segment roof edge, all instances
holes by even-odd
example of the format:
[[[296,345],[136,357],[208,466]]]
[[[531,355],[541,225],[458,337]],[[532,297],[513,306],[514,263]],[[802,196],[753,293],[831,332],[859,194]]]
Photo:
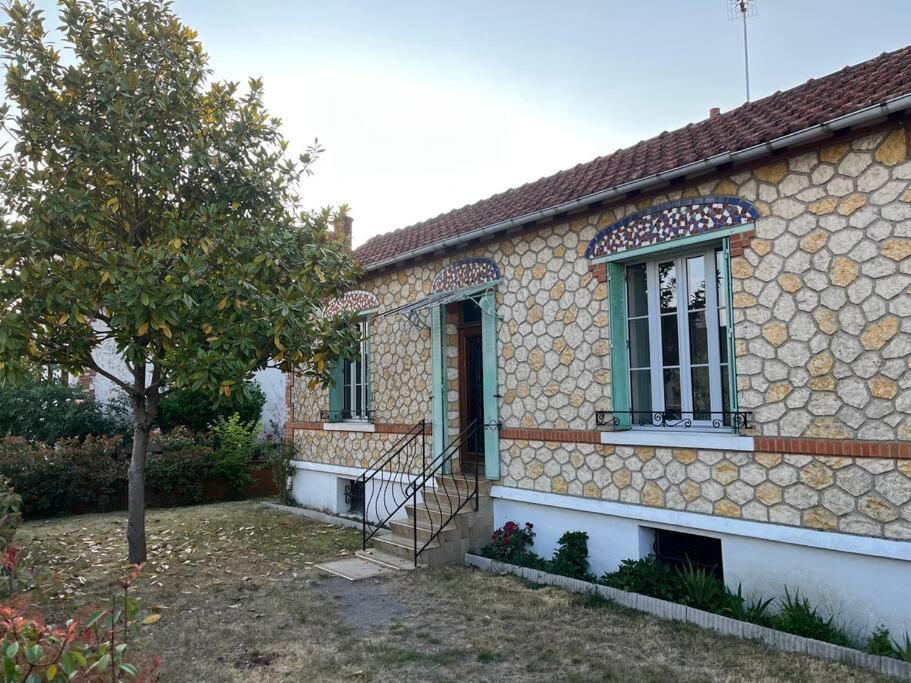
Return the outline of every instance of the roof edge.
[[[604,189],[576,199],[475,229],[459,235],[423,246],[365,266],[365,272],[378,271],[401,262],[446,249],[489,235],[562,213],[576,210],[596,202],[610,200],[632,191],[650,189],[671,180],[700,171],[710,171],[724,164],[753,161],[781,149],[800,144],[810,143],[828,137],[837,131],[882,120],[892,114],[911,109],[911,92],[897,97],[776,138],[770,141],[732,152],[725,152],[632,181]]]

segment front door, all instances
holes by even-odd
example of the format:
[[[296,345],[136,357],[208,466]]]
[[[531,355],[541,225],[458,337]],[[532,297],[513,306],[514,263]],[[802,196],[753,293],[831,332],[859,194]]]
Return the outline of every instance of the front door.
[[[465,431],[473,422],[475,429],[462,445],[460,455],[461,468],[463,472],[474,472],[478,467],[483,468],[484,458],[484,445],[483,364],[480,310],[475,301],[467,300],[461,304],[459,331],[459,397],[460,431]]]

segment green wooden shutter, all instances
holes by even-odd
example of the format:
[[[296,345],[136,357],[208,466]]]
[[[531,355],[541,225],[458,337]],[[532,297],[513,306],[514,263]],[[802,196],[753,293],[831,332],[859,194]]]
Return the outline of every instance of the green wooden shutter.
[[[737,386],[734,326],[734,317],[733,294],[731,272],[730,238],[726,237],[723,241],[723,259],[725,271],[722,286],[726,287],[727,297],[727,305],[726,310],[727,318],[728,370],[728,376],[721,379],[728,382],[729,405],[722,408],[736,412],[739,404]]]
[[[437,306],[430,309],[431,327],[432,400],[432,433],[433,455],[435,457],[441,454],[445,445],[446,418],[446,394],[444,390],[443,336],[445,331],[443,320],[444,312],[443,307]]]
[[[369,318],[364,320],[364,343],[365,347],[364,358],[364,408],[369,419],[370,416],[371,404],[371,374],[370,376],[371,367],[370,363],[371,349],[370,343],[371,337],[371,323]]]
[[[480,426],[484,431],[485,475],[488,480],[496,480],[500,478],[499,469],[500,456],[499,451],[499,434],[498,425],[499,421],[498,363],[496,325],[496,294],[488,291],[481,299],[482,329],[483,404],[483,417],[486,427]]]
[[[329,388],[329,422],[338,422],[342,420],[341,413],[343,409],[343,365],[344,361],[339,360],[335,362],[332,371],[332,383]]]
[[[621,263],[607,263],[608,285],[608,302],[610,322],[610,344],[612,407],[615,412],[615,417],[620,419],[619,428],[628,428],[630,424],[630,416],[622,411],[630,411],[630,384],[628,346],[626,319],[626,297],[625,268]]]

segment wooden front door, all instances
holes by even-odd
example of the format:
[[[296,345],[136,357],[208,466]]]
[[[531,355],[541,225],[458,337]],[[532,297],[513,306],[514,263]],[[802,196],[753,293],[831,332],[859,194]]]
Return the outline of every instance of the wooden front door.
[[[462,305],[459,329],[459,377],[460,431],[466,430],[474,421],[476,428],[471,437],[465,440],[461,447],[460,460],[462,471],[473,472],[480,467],[483,474],[484,457],[483,359],[481,337],[480,310],[473,301],[465,301]]]

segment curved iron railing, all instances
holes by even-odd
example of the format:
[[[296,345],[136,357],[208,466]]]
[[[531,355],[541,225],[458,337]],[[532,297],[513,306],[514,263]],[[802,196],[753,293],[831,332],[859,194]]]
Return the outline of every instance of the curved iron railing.
[[[473,501],[475,512],[478,508],[478,471],[480,467],[476,465],[470,473],[460,466],[455,472],[455,459],[462,451],[463,447],[474,443],[481,428],[476,419],[457,435],[439,455],[435,455],[418,479],[414,480],[410,490],[414,513],[411,523],[413,528],[414,562],[416,567],[420,555],[437,537],[466,505]],[[421,509],[425,512],[421,534],[419,539],[418,513]]]
[[[671,410],[667,411],[596,411],[596,426],[628,427],[632,426],[677,429],[691,429],[695,431],[729,430],[738,433],[749,428],[752,413],[747,411],[697,411],[687,412]]]
[[[382,457],[361,475],[358,481],[361,492],[362,548],[366,550],[367,541],[375,535],[413,497],[411,491],[414,481],[421,477],[427,466],[426,457],[426,420],[421,420],[400,437],[387,451]]]

